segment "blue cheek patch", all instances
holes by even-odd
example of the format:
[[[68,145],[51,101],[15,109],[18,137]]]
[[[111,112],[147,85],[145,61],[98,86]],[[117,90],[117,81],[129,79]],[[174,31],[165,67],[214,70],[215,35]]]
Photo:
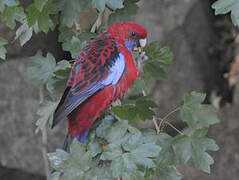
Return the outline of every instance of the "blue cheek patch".
[[[86,141],[86,140],[88,133],[89,130],[87,129],[83,135],[81,137],[80,135],[76,136],[76,139],[81,143],[85,143]]]
[[[134,47],[137,43],[129,40],[125,41],[125,46],[131,51],[132,51]]]

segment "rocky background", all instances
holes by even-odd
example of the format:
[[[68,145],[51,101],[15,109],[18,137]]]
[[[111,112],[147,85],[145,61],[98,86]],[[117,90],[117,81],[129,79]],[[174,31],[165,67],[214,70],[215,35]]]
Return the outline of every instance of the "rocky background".
[[[201,172],[193,167],[192,163],[184,167],[180,166],[179,169],[183,175],[183,180],[224,180],[226,179],[237,180],[239,173],[239,110],[239,91],[236,87],[230,88],[224,74],[229,71],[234,55],[234,42],[233,35],[234,29],[227,17],[215,17],[210,7],[210,1],[192,0],[182,0],[178,1],[172,0],[145,0],[140,3],[141,8],[139,14],[136,18],[136,22],[146,27],[149,33],[149,40],[158,40],[161,46],[168,45],[174,54],[174,65],[168,68],[168,79],[154,82],[151,89],[151,96],[158,101],[159,106],[158,115],[163,116],[180,104],[184,93],[192,91],[206,92],[208,94],[207,102],[219,107],[219,115],[221,123],[212,127],[208,135],[215,139],[220,148],[218,152],[212,153],[215,163],[212,167],[212,174],[210,175]],[[24,77],[26,73],[26,69],[29,65],[29,56],[34,55],[37,49],[41,49],[43,52],[50,51],[58,60],[66,55],[61,51],[60,46],[57,42],[57,32],[51,32],[46,36],[41,34],[35,37],[21,49],[18,42],[14,42],[8,46],[8,59],[6,62],[0,61],[0,167],[0,180],[22,179],[27,180],[44,180],[44,170],[41,149],[41,134],[35,134],[35,123],[36,117],[35,112],[39,102],[39,92],[24,82]],[[53,151],[61,145],[65,132],[65,124],[61,122],[61,125],[48,132],[49,151]],[[0,35],[7,39],[12,41],[14,34],[2,24],[0,24]],[[176,116],[171,120],[179,129],[186,130],[183,123],[178,123],[178,117]],[[170,129],[165,129],[174,136],[175,132]],[[225,34],[230,36],[225,40]]]

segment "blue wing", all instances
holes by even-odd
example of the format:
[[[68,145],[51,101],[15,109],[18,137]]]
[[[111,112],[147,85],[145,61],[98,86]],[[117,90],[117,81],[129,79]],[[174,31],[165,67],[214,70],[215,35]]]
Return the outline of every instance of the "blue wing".
[[[95,82],[81,93],[79,94],[74,93],[74,89],[72,87],[70,90],[68,86],[67,92],[63,94],[64,100],[61,100],[60,105],[56,110],[54,114],[53,124],[52,127],[56,125],[59,121],[71,113],[73,110],[98,91],[109,85],[113,85],[117,84],[117,83],[122,76],[124,72],[125,68],[125,59],[124,55],[120,53],[119,55],[111,66],[108,71],[108,74],[106,78],[98,82]]]

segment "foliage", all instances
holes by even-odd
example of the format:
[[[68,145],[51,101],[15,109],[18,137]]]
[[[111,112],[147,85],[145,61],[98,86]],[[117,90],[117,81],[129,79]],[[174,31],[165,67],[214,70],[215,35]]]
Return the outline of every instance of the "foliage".
[[[133,100],[126,100],[112,108],[112,113],[97,121],[89,134],[86,144],[81,144],[75,140],[71,147],[71,155],[59,149],[49,155],[51,166],[57,171],[47,179],[55,180],[62,179],[66,180],[119,179],[127,180],[142,179],[151,179],[154,175],[157,179],[172,180],[181,179],[181,175],[176,168],[177,163],[186,164],[191,157],[197,169],[210,173],[210,166],[214,161],[207,151],[217,151],[218,147],[213,140],[207,137],[207,131],[210,126],[218,122],[215,109],[209,105],[202,104],[205,98],[204,94],[193,92],[184,94],[184,104],[178,109],[182,121],[186,122],[191,131],[187,134],[180,133],[180,135],[173,137],[163,132],[150,129],[138,129],[133,126],[133,120],[154,120],[155,126],[162,130],[164,125],[170,124],[167,119],[157,118],[155,110],[157,104],[146,96],[140,97]],[[71,53],[72,58],[76,58],[87,43],[114,22],[125,20],[131,20],[137,13],[139,8],[137,4],[140,0],[35,0],[26,8],[21,7],[18,0],[1,0],[0,5],[1,21],[6,23],[9,28],[16,29],[15,40],[19,39],[21,47],[28,42],[34,33],[42,32],[47,33],[57,27],[59,31],[58,41],[62,44],[62,49]],[[58,103],[57,99],[64,89],[67,80],[71,69],[70,61],[62,60],[57,62],[51,53],[44,55],[39,53],[31,58],[32,66],[28,68],[26,80],[34,87],[38,89],[44,87],[48,92],[49,97],[45,97],[37,112],[38,117],[36,131],[42,130],[47,124],[51,125],[53,113]],[[145,51],[148,59],[144,66],[139,80],[135,81],[133,88],[145,95],[147,91],[147,80],[152,79],[160,80],[166,78],[167,74],[164,69],[172,64],[173,55],[168,47],[159,48],[158,42],[151,42],[146,46]],[[231,12],[234,24],[238,24],[238,13],[236,1],[218,0],[213,6],[217,14]],[[91,29],[81,29],[81,14],[86,12],[91,8],[95,8],[98,16]],[[0,58],[6,59],[6,47],[7,41],[0,37]],[[107,24],[102,24],[106,9],[109,16],[107,21],[103,21]],[[173,110],[170,114],[177,111]]]
[[[214,4],[213,2],[212,8],[215,9],[215,15],[222,14],[226,14],[230,12],[231,14],[231,18],[234,25],[239,26],[239,1],[237,0],[217,0]]]

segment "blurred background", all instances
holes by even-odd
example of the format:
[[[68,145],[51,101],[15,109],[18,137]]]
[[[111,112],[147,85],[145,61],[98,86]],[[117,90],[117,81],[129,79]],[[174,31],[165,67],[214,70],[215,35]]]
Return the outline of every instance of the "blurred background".
[[[233,26],[228,16],[221,16],[215,17],[213,11],[210,6],[213,1],[191,0],[144,0],[140,2],[140,10],[134,21],[146,27],[149,34],[149,41],[159,41],[161,47],[166,45],[170,47],[174,54],[174,64],[168,68],[168,80],[154,81],[150,86],[150,96],[157,100],[159,107],[158,112],[159,116],[163,116],[182,103],[183,93],[188,92],[195,91],[207,93],[207,103],[211,103],[218,108],[219,116],[221,122],[210,129],[209,136],[215,139],[220,148],[219,151],[210,153],[216,161],[212,168],[211,175],[201,172],[193,167],[192,163],[186,166],[182,166],[178,167],[180,172],[184,175],[182,180],[224,180],[226,179],[237,180],[239,175],[239,101],[239,88],[237,88],[237,81],[236,74],[239,68],[239,53],[238,49],[239,45],[239,37],[237,29]],[[41,33],[34,37],[21,49],[19,42],[13,41],[15,33],[6,28],[4,24],[0,24],[0,35],[11,42],[7,47],[8,55],[8,59],[6,62],[0,61],[0,180],[22,180],[44,180],[44,165],[42,157],[42,142],[40,133],[35,134],[35,123],[36,117],[35,113],[39,103],[39,94],[38,90],[34,89],[23,80],[29,63],[29,56],[35,55],[37,50],[40,49],[44,52],[51,52],[58,59],[67,58],[67,53],[63,52],[59,43],[57,43],[58,32],[49,32],[47,36]],[[48,147],[49,153],[60,147],[65,134],[65,124],[62,123],[52,130],[48,129]],[[177,115],[171,118],[172,123],[179,129],[183,131],[187,131],[186,125],[179,121]],[[177,135],[170,129],[165,129],[170,135]],[[20,2],[27,6],[29,0],[25,0]],[[146,124],[150,127],[150,122]],[[89,23],[86,17],[86,23]],[[139,126],[145,126],[143,123]]]

